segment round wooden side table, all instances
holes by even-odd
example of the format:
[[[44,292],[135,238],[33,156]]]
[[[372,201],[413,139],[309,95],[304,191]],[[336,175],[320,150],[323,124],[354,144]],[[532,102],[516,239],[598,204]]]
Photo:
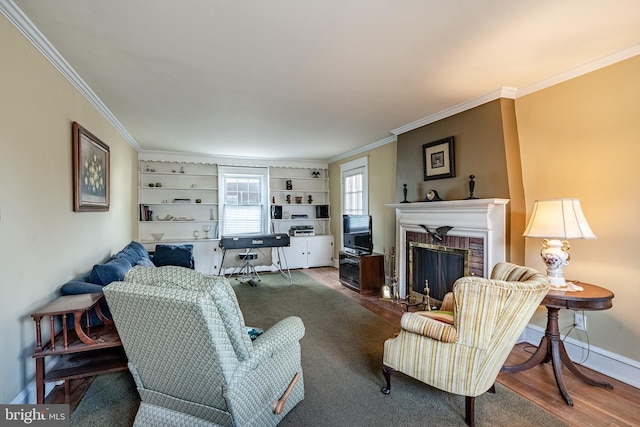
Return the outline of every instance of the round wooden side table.
[[[585,290],[576,292],[568,291],[561,291],[551,288],[541,303],[547,308],[547,323],[545,333],[537,349],[531,357],[521,364],[503,367],[501,371],[511,373],[527,370],[541,363],[552,362],[555,379],[560,392],[567,405],[573,406],[573,402],[565,386],[562,368],[563,363],[575,376],[590,385],[611,389],[614,387],[610,383],[593,380],[584,374],[571,360],[565,348],[559,332],[558,319],[560,309],[583,310],[587,311],[604,310],[611,308],[614,295],[611,291],[601,287],[584,283],[578,283]]]

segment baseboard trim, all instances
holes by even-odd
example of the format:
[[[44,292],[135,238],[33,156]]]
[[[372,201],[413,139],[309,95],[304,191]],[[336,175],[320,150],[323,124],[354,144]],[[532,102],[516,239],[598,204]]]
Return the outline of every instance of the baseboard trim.
[[[564,346],[572,361],[600,373],[637,388],[640,388],[640,362],[628,358],[611,352],[601,348],[590,345],[570,337],[563,337]],[[536,325],[529,324],[521,335],[519,341],[528,343],[537,346],[544,335],[545,329]]]
[[[26,386],[9,404],[36,404],[37,399],[36,396],[36,382],[34,377]],[[51,392],[59,383],[56,382],[49,382],[45,384],[45,399]],[[53,368],[58,361],[59,357],[50,357],[45,366],[45,372],[49,369]]]

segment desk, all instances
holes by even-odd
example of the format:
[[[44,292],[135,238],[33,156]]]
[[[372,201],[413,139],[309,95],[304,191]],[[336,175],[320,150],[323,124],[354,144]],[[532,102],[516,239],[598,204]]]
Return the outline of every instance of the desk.
[[[127,369],[127,360],[118,334],[112,321],[102,314],[99,303],[103,296],[102,292],[98,293],[61,296],[31,315],[34,319],[36,331],[36,347],[33,354],[36,364],[36,394],[37,404],[44,404],[44,382],[65,380],[65,395],[68,400],[70,390],[69,380]],[[93,309],[104,324],[99,326],[82,327],[83,316],[88,321],[88,311]],[[41,318],[49,316],[49,340],[43,346]],[[47,356],[60,356],[60,360],[45,374],[44,361]],[[68,315],[73,315],[74,328],[68,328]],[[61,323],[61,330],[56,333],[56,325]]]
[[[612,389],[613,387],[610,383],[597,381],[588,377],[572,362],[567,353],[560,335],[558,323],[558,312],[562,309],[593,311],[598,310],[605,310],[611,308],[614,295],[611,291],[601,287],[584,283],[579,283],[585,290],[578,292],[567,292],[551,289],[541,303],[547,308],[547,323],[545,333],[536,352],[526,361],[518,365],[504,366],[501,372],[520,372],[531,368],[540,363],[552,362],[555,379],[562,396],[568,405],[573,406],[573,402],[565,386],[562,369],[563,364],[575,375],[584,382],[590,385]]]

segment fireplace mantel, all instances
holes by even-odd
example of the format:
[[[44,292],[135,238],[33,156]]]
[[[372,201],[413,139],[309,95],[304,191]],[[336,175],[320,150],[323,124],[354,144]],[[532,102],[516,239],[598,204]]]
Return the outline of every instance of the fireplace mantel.
[[[447,235],[453,236],[482,238],[484,243],[484,268],[485,276],[490,275],[490,269],[497,263],[506,260],[506,206],[510,200],[493,198],[495,199],[477,199],[448,201],[389,204],[384,206],[396,209],[396,270],[401,297],[405,297],[407,276],[406,268],[408,255],[406,235],[407,231],[425,232],[423,226],[433,229],[443,226],[449,226],[453,227]]]

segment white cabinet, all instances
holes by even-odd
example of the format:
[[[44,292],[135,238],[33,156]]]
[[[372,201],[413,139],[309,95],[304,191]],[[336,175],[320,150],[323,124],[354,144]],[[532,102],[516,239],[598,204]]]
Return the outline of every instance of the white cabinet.
[[[287,263],[290,269],[328,266],[332,266],[333,246],[333,236],[329,235],[319,235],[308,237],[291,237],[290,242],[290,246],[283,248]]]
[[[217,254],[218,240],[218,177],[216,164],[181,162],[139,160],[139,205],[138,240],[151,251],[158,244],[166,243],[173,244],[193,244],[197,270],[210,273],[218,266]]]
[[[309,227],[313,228],[315,235],[330,235],[329,200],[329,181],[327,169],[300,168],[270,167],[269,172],[270,176],[269,185],[271,207],[278,206],[279,215],[274,215],[273,209],[271,217],[272,231],[278,233],[289,233],[290,227]]]

